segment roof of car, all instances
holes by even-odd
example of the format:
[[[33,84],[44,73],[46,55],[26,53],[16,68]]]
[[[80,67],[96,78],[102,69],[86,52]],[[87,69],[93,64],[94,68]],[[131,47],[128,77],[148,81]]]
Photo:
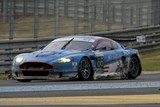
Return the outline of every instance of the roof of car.
[[[93,42],[100,39],[106,39],[111,40],[111,39],[98,36],[94,36],[84,35],[74,35],[70,36],[64,37],[57,39],[57,41],[65,40],[69,40],[73,38],[75,39],[73,40],[77,40],[84,41]]]

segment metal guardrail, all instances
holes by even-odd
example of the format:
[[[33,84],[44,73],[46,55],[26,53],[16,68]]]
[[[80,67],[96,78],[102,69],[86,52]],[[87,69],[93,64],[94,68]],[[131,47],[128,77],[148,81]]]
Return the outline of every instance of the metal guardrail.
[[[116,40],[129,48],[135,48],[142,52],[148,51],[156,49],[160,49],[160,26],[156,26],[156,27],[143,28],[139,29],[130,29],[122,31],[111,32],[101,33],[97,33],[91,34],[89,35],[94,35],[99,36],[108,37]],[[11,64],[13,59],[17,54],[31,52],[37,50],[41,47],[46,45],[54,39],[56,38],[56,37],[54,38],[33,39],[21,40],[6,40],[0,41],[0,72],[10,71],[11,67]],[[146,43],[137,43],[136,41],[136,37],[140,35],[146,35]]]

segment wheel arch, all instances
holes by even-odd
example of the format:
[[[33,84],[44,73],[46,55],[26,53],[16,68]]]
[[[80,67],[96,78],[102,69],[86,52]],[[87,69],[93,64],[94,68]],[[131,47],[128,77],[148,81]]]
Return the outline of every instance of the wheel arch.
[[[121,58],[123,64],[126,59],[126,56],[122,56]]]
[[[91,67],[91,78],[94,74],[94,71],[93,66],[91,62],[91,60],[88,56],[84,56],[80,59],[86,58],[89,62]]]
[[[140,59],[138,55],[136,54],[134,54],[130,57],[136,57],[138,60],[140,69],[138,75],[140,75],[142,71],[142,68]]]

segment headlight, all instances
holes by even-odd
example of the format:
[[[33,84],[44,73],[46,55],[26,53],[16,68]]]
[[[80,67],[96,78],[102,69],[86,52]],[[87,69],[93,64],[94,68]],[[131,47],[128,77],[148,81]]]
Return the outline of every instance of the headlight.
[[[73,61],[72,60],[72,58],[61,58],[57,61],[60,63],[65,63]]]
[[[16,60],[17,63],[19,63],[23,61],[23,57],[17,57]]]

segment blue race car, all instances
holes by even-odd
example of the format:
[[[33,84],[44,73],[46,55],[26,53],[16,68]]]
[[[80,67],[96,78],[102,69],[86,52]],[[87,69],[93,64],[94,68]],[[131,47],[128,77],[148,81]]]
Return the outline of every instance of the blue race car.
[[[74,78],[78,78],[81,80],[85,80],[108,79],[112,79],[116,78],[121,79],[134,79],[141,74],[142,69],[138,51],[134,49],[130,49],[128,50],[126,49],[121,45],[115,41],[108,38],[93,36],[69,36],[67,37],[59,38],[54,40],[41,50],[30,53],[19,54],[14,58],[12,68],[12,74],[15,79],[21,82],[30,82],[31,80],[40,79],[55,79]]]

